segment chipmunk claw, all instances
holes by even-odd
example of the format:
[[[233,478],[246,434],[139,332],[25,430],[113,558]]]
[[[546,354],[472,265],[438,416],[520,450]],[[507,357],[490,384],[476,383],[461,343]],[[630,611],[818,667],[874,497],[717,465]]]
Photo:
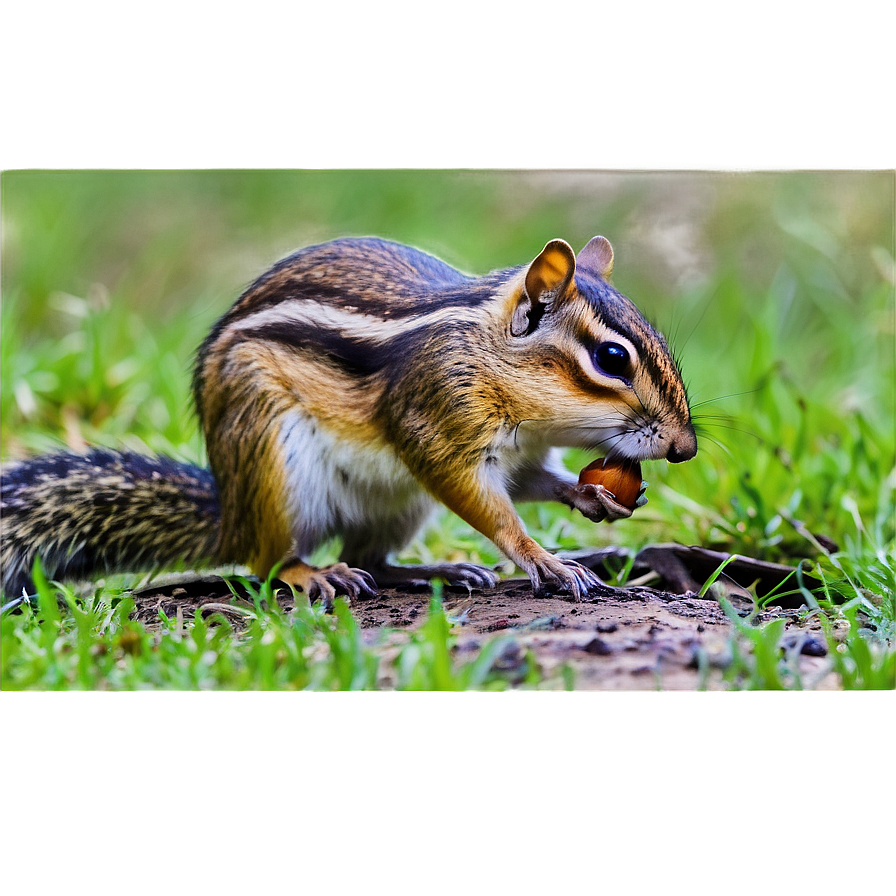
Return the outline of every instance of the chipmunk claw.
[[[487,568],[470,563],[456,563],[445,578],[446,584],[452,588],[465,588],[473,590],[488,590],[494,588],[498,580],[498,575]]]
[[[382,563],[370,566],[375,581],[381,587],[397,587],[409,591],[428,591],[432,588],[431,579],[442,579],[449,588],[464,588],[470,590],[488,590],[496,586],[498,579],[497,574],[490,570],[472,563],[451,563],[428,565],[399,565]]]
[[[577,602],[598,596],[607,596],[609,587],[594,572],[573,560],[564,560],[548,554],[546,559],[540,559],[529,573],[532,582],[534,596],[538,598],[555,597],[572,602]]]
[[[353,600],[372,597],[377,594],[376,583],[370,573],[362,569],[350,567],[342,562],[318,569],[298,561],[280,570],[277,575],[278,579],[301,590],[306,593],[310,602],[323,604],[327,609],[331,609],[337,596],[343,596],[350,605]]]
[[[616,500],[615,495],[602,485],[583,483],[558,493],[560,500],[594,522],[611,521],[632,517],[633,509],[621,504]],[[647,482],[642,482],[634,509],[645,505],[649,501],[644,493],[647,486]]]

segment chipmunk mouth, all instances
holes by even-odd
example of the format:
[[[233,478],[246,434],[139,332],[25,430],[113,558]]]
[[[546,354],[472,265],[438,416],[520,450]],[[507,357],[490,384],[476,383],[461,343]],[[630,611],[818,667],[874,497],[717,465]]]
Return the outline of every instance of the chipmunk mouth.
[[[638,422],[616,429],[612,435],[603,437],[600,444],[594,445],[595,450],[602,451],[608,459],[626,459],[632,461],[657,460],[665,459],[672,463],[684,462],[694,457],[697,452],[697,442],[695,433],[690,425],[673,430],[655,421]]]
[[[513,428],[513,442],[518,444],[529,442],[533,444],[580,448],[608,461],[626,460],[632,462],[665,459],[675,464],[692,458],[697,452],[696,437],[690,427],[670,429],[655,421],[615,414],[600,421],[584,418],[570,420],[560,425],[538,426],[537,421],[522,421]]]
[[[634,464],[641,461],[656,460],[666,458],[668,453],[668,443],[664,441],[662,437],[656,434],[648,435],[638,431],[624,430],[602,438],[599,442],[592,444],[589,448],[597,452],[605,461],[614,463],[624,461]]]

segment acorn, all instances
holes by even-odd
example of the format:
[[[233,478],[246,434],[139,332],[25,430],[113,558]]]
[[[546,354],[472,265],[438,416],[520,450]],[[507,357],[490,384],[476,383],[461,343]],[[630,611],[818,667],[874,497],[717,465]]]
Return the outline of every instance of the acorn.
[[[624,459],[610,460],[599,458],[582,469],[579,475],[579,484],[601,485],[610,492],[618,503],[630,509],[635,509],[642,483],[642,474],[639,462]]]

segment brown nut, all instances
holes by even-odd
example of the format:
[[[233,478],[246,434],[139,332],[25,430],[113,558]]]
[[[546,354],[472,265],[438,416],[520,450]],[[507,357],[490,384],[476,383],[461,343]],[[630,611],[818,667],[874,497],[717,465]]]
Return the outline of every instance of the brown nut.
[[[582,469],[579,475],[579,484],[601,485],[612,494],[618,503],[631,509],[635,508],[642,482],[640,462],[622,459],[609,461],[600,457]]]

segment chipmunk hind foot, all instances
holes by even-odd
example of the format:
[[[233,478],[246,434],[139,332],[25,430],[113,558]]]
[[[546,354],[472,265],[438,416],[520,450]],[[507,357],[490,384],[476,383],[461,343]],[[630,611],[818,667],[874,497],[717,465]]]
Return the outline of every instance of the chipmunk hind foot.
[[[376,583],[370,574],[363,569],[350,567],[346,563],[340,562],[321,568],[315,567],[299,559],[289,559],[277,572],[275,578],[306,593],[310,601],[323,603],[327,608],[332,607],[334,600],[339,596],[345,597],[350,604],[352,600],[373,597],[376,593]]]
[[[484,567],[470,563],[450,563],[427,565],[409,565],[391,564],[385,561],[360,563],[368,570],[379,587],[394,587],[412,591],[430,591],[432,579],[442,579],[448,587],[465,588],[471,590],[488,590],[494,588],[498,580],[498,574]]]

